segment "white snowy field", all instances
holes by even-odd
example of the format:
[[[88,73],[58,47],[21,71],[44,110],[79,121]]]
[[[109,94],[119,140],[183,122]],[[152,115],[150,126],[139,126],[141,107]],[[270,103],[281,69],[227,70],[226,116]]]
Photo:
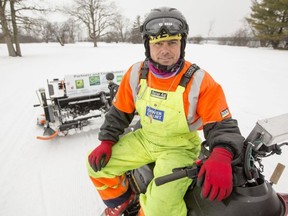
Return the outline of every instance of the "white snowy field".
[[[127,69],[133,63],[144,59],[144,45],[120,44],[111,44],[99,43],[99,48],[93,48],[91,43],[79,43],[62,47],[58,44],[21,44],[23,57],[19,58],[8,57],[5,44],[0,44],[0,73],[1,77],[0,92],[0,128],[0,216],[7,216],[98,216],[104,207],[88,177],[85,166],[85,160],[87,151],[95,147],[98,143],[96,130],[65,137],[58,137],[49,141],[41,141],[36,139],[36,135],[42,135],[43,130],[36,125],[36,117],[43,112],[40,107],[34,109],[33,105],[38,103],[35,91],[40,87],[46,87],[46,78],[63,78],[65,74],[76,74]],[[196,45],[188,44],[186,51],[186,59],[197,64],[208,71],[223,86],[233,117],[237,119],[243,135],[247,136],[258,120],[283,114],[288,112],[288,51],[277,51],[267,48],[250,48],[209,45]],[[269,179],[277,163],[288,164],[288,147],[285,147],[281,156],[275,156],[264,160],[265,168],[264,174]],[[276,191],[288,193],[288,172],[286,168],[278,184],[274,187]]]

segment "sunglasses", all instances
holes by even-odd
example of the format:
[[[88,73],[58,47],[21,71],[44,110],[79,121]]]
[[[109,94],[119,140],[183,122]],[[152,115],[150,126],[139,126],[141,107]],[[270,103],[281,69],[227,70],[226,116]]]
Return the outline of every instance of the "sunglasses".
[[[181,20],[174,18],[156,18],[158,19],[153,19],[149,21],[145,24],[141,26],[141,32],[142,32],[151,36],[156,36],[160,34],[164,29],[166,33],[170,35],[174,35],[183,33],[187,32],[187,27],[185,27],[185,25]]]

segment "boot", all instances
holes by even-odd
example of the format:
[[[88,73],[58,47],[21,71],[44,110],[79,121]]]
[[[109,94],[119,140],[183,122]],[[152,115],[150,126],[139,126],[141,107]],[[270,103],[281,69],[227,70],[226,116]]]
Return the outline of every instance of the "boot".
[[[132,193],[128,200],[114,208],[106,208],[105,211],[105,215],[108,216],[121,216],[122,213],[134,202],[136,197],[134,192],[132,192]]]

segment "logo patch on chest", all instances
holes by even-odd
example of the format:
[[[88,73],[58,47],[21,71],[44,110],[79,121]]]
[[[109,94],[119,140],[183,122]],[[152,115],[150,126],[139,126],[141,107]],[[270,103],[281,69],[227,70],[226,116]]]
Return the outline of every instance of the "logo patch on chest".
[[[153,97],[165,100],[167,99],[167,93],[155,91],[156,90],[151,90],[150,95],[152,97]]]
[[[147,106],[146,108],[146,112],[145,114],[146,116],[155,120],[157,120],[163,122],[164,116],[164,111],[155,109],[151,107]]]

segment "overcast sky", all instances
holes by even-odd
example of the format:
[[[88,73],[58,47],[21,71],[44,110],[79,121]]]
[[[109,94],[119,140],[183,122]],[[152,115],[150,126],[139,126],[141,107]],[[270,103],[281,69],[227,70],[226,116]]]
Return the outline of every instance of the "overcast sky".
[[[161,6],[165,6],[174,7],[180,10],[186,18],[190,28],[190,35],[193,36],[198,35],[207,36],[210,27],[213,23],[213,36],[221,36],[233,33],[243,25],[243,19],[250,14],[251,10],[250,8],[251,4],[251,0],[141,0],[120,0],[115,2],[122,8],[124,14],[130,19],[134,20],[138,14],[142,16],[148,12],[153,8]]]
[[[153,8],[161,6],[165,6],[174,7],[180,10],[186,18],[190,28],[190,36],[195,36],[200,35],[206,37],[210,28],[212,25],[212,31],[211,36],[221,36],[230,35],[240,28],[243,24],[244,17],[247,17],[250,13],[251,0],[117,0],[113,1],[120,7],[123,14],[133,22],[139,14],[142,18]],[[58,3],[68,2],[72,0],[50,0]]]

